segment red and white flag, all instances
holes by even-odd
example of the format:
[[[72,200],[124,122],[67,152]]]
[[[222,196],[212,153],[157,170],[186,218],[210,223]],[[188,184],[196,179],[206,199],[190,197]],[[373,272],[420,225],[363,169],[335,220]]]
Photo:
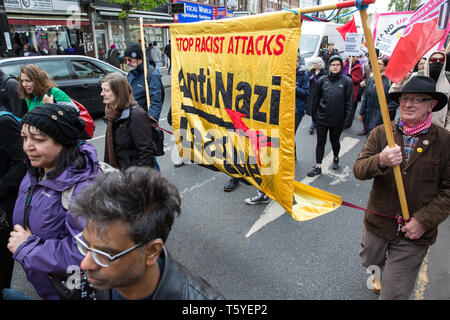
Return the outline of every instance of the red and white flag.
[[[415,65],[425,54],[445,36],[449,20],[449,0],[432,0],[419,7],[411,18],[409,24],[405,29],[393,52],[385,71],[385,75],[394,82],[398,83]]]

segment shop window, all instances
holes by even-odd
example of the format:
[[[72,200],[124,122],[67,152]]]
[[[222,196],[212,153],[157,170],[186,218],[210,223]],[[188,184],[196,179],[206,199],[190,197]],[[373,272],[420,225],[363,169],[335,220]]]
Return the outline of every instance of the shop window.
[[[98,68],[98,67],[91,63],[86,61],[73,61],[72,59],[73,68],[74,66],[75,73],[78,79],[93,78],[100,78],[104,75],[103,71]]]
[[[40,67],[47,72],[52,79],[56,81],[63,80],[69,80],[70,78],[70,73],[65,63],[61,63],[61,61],[55,60],[57,61],[41,62],[35,62],[34,64]]]

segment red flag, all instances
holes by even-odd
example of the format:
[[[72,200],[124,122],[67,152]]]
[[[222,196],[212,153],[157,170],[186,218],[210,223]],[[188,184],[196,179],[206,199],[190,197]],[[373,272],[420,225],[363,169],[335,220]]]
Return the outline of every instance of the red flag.
[[[418,8],[410,20],[395,48],[390,58],[389,63],[385,71],[385,75],[394,82],[398,83],[432,47],[438,43],[445,35],[448,24],[449,14],[448,0],[432,0]]]
[[[336,28],[336,29],[342,36],[344,40],[345,40],[347,32],[348,33],[357,33],[357,29],[354,17],[352,14],[352,20],[351,20],[347,23],[341,26]]]

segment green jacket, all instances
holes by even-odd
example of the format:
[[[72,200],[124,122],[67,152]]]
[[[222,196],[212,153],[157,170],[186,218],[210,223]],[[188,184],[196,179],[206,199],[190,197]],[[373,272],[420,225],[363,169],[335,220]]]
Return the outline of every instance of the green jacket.
[[[64,92],[58,88],[54,87],[50,89],[50,93],[51,93],[54,99],[55,103],[57,102],[61,104],[66,104],[73,107],[76,107],[69,96]],[[29,112],[31,110],[36,107],[43,104],[42,99],[43,101],[43,96],[39,97],[38,98],[35,94],[34,98],[30,99],[25,99],[27,106]]]

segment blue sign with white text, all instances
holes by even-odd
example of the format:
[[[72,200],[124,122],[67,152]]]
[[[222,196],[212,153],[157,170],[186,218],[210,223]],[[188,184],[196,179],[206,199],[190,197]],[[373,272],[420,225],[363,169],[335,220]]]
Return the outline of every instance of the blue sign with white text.
[[[178,14],[178,23],[185,23],[201,21],[206,20],[214,20],[213,12],[213,8],[212,6],[197,4],[199,3],[194,3],[182,1],[178,1],[178,3],[185,3],[185,14]]]

